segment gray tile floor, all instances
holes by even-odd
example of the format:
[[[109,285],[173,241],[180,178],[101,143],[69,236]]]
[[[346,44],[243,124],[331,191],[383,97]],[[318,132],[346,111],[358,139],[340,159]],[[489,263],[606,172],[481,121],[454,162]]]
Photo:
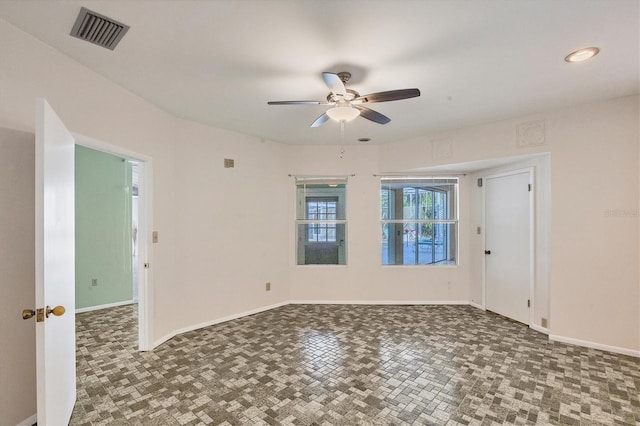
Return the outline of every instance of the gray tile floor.
[[[135,306],[116,307],[110,312],[98,311],[77,315],[78,354],[78,398],[71,424],[155,424],[159,425],[234,424],[352,425],[449,424],[607,424],[640,425],[640,359],[548,341],[547,337],[506,319],[466,306],[401,306],[291,305],[181,335],[146,354],[135,351],[137,335]]]

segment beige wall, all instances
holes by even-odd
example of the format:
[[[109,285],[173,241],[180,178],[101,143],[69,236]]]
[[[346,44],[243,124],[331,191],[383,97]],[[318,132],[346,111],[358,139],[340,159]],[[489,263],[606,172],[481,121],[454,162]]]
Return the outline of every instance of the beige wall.
[[[0,128],[0,242],[0,343],[0,425],[12,425],[17,424],[31,417],[36,412],[35,345],[35,319],[24,321],[21,317],[22,308],[33,309],[35,302],[35,271],[33,266],[35,261],[35,218],[34,214],[35,192],[35,134]]]

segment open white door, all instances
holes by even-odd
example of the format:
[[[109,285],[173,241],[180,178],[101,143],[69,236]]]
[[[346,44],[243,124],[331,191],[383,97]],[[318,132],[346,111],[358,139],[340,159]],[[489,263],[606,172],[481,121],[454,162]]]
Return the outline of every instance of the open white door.
[[[36,216],[36,350],[37,372],[37,421],[39,425],[65,425],[69,423],[76,397],[75,342],[75,266],[74,139],[45,99],[38,99],[36,111]],[[61,315],[47,314],[49,306],[52,310],[55,306],[63,306],[66,311]],[[55,314],[61,314],[59,309]]]

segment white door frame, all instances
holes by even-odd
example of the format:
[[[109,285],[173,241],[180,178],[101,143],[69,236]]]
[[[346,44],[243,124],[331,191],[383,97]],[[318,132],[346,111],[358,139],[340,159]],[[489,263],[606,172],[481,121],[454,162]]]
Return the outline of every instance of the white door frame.
[[[144,264],[151,264],[153,252],[150,242],[151,231],[153,227],[153,209],[152,196],[153,192],[152,179],[152,157],[135,152],[88,137],[74,133],[76,144],[82,146],[103,152],[139,162],[140,166],[139,184],[141,197],[139,206],[138,257],[138,319],[139,351],[149,351],[153,349],[153,275],[150,268],[146,268]]]
[[[529,229],[530,233],[529,238],[529,300],[530,300],[528,325],[532,326],[534,322],[535,301],[534,297],[535,293],[534,285],[535,281],[535,199],[534,195],[535,191],[535,167],[528,167],[509,171],[485,176],[482,176],[483,185],[482,188],[482,227],[484,231],[482,234],[483,259],[482,266],[482,308],[486,311],[486,256],[483,251],[486,250],[486,187],[485,183],[487,179],[504,177],[518,174],[529,173],[529,184],[531,187],[529,194]]]

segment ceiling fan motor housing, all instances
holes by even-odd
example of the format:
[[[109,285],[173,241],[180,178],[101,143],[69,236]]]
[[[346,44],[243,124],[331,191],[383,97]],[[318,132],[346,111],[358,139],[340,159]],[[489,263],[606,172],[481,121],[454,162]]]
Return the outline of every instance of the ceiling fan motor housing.
[[[358,92],[354,90],[348,89],[346,89],[346,93],[344,95],[336,94],[335,94],[331,92],[327,95],[327,101],[332,103],[345,102],[350,101],[359,97],[360,96]]]

